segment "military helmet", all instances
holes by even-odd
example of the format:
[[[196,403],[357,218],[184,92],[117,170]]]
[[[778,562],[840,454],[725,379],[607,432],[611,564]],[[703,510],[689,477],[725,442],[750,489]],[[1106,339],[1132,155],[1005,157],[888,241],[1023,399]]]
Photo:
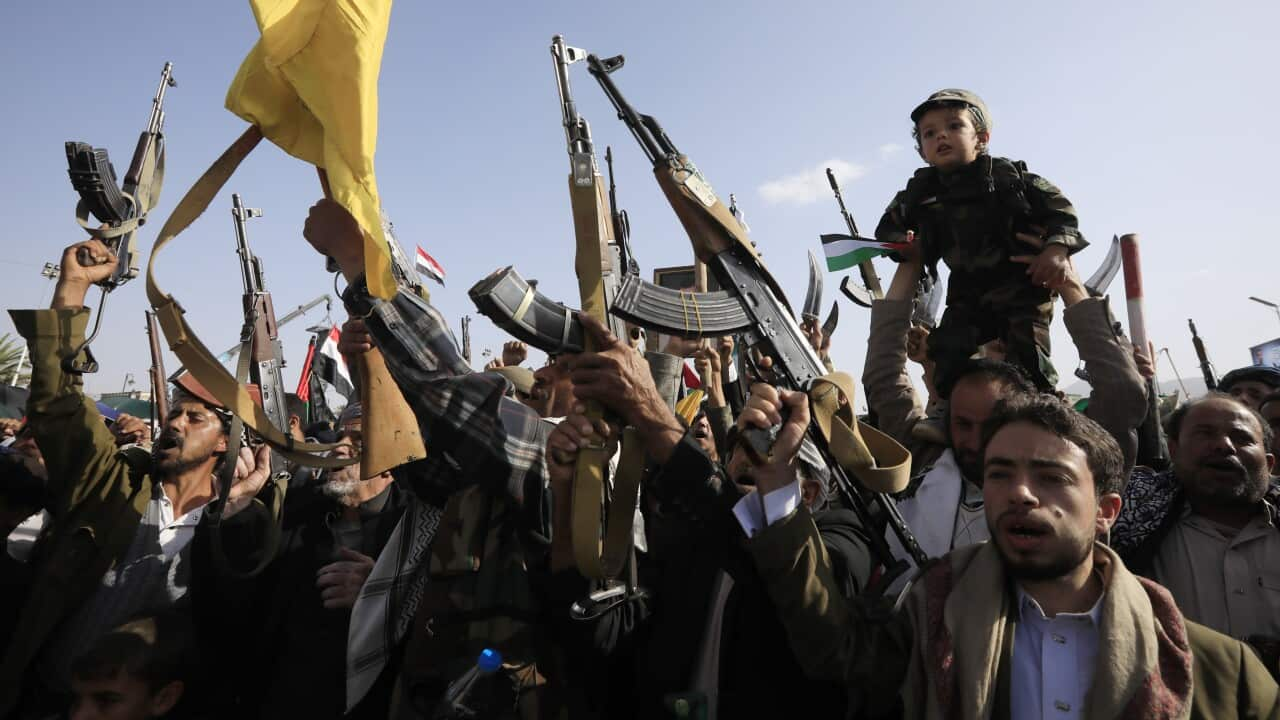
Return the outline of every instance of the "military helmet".
[[[968,90],[953,88],[946,88],[932,94],[912,111],[910,117],[914,125],[918,123],[921,117],[929,110],[941,105],[950,104],[961,104],[967,106],[976,114],[978,123],[990,130],[992,123],[992,118],[983,100],[976,94]]]

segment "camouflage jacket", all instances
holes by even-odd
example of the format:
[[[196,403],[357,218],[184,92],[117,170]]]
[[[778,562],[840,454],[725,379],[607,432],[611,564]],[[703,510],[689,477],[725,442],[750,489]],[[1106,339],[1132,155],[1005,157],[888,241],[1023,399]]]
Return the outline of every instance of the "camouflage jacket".
[[[901,242],[910,230],[921,244],[924,263],[936,275],[936,263],[942,259],[954,273],[991,273],[1026,268],[1009,262],[1010,255],[1033,254],[1038,251],[1015,238],[1015,232],[1027,231],[1033,226],[1043,228],[1046,245],[1061,244],[1072,254],[1088,246],[1080,232],[1074,207],[1058,188],[1040,176],[1028,172],[1023,162],[981,155],[973,164],[946,174],[931,166],[917,170],[904,189],[895,195],[876,229],[876,239],[885,242]]]

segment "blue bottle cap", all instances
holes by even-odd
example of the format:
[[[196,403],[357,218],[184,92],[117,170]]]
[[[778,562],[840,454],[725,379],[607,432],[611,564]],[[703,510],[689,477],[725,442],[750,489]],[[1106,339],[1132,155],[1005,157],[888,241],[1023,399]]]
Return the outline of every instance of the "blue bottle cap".
[[[483,673],[491,673],[501,668],[503,661],[501,654],[498,651],[486,648],[480,654],[477,661],[477,666]]]

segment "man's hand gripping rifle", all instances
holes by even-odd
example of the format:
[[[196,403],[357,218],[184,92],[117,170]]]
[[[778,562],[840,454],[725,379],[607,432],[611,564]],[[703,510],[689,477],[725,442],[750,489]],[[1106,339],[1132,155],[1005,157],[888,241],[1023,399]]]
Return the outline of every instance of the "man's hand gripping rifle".
[[[117,257],[117,265],[112,275],[100,282],[102,293],[93,329],[82,345],[64,359],[64,369],[69,372],[92,373],[97,371],[98,365],[88,347],[98,335],[107,294],[138,274],[134,234],[158,200],[163,181],[165,148],[162,129],[164,121],[163,101],[167,88],[177,86],[172,74],[172,63],[165,62],[159,86],[153,98],[149,120],[138,141],[122,186],[118,185],[116,173],[105,149],[74,141],[65,144],[69,175],[74,189],[80,196],[76,209],[77,222],[92,236],[104,242]],[[90,213],[104,226],[99,228],[88,221]],[[85,362],[76,361],[82,350],[85,354]],[[82,264],[88,264],[88,257],[80,257]]]
[[[511,267],[499,270],[469,291],[479,310],[514,336],[549,353],[592,351],[596,349],[577,321],[578,312],[588,314],[603,322],[616,337],[628,337],[624,322],[609,312],[624,279],[639,272],[627,243],[628,225],[625,214],[613,211],[614,187],[606,188],[595,159],[589,124],[579,115],[570,90],[568,67],[586,57],[585,51],[565,45],[561,36],[553,37],[551,49],[570,163],[569,188],[576,240],[575,267],[579,283],[581,310],[574,311],[539,294]],[[623,453],[611,491],[607,490],[604,474],[610,457],[604,443],[581,450],[576,461],[572,509],[574,559],[581,574],[596,580],[614,579],[622,572],[631,554],[632,525],[643,461],[641,446],[632,429],[624,429]],[[605,409],[590,402],[586,415],[593,420],[603,418]],[[601,502],[608,502],[607,524],[601,525]]]
[[[606,149],[606,160],[610,174],[607,198],[600,192],[603,187],[596,162],[588,123],[577,111],[568,80],[568,66],[586,58],[585,50],[564,45],[562,36],[554,36],[551,50],[571,166],[570,189],[579,254],[578,265],[580,276],[584,257],[580,254],[584,243],[591,243],[601,249],[587,251],[601,257],[597,264],[607,305],[611,303],[624,274],[637,275],[639,270],[629,243],[630,227],[626,212],[617,209],[616,190],[613,180],[611,150]],[[550,354],[583,352],[585,342],[577,311],[540,293],[511,266],[495,271],[468,291],[479,311],[517,339]],[[609,325],[617,337],[625,337],[619,322]],[[601,221],[607,213],[610,219],[607,226]],[[610,322],[607,315],[601,321]]]
[[[280,450],[280,440],[285,439],[283,446],[292,452],[286,396],[281,372],[284,362],[271,293],[267,290],[261,260],[253,254],[248,242],[246,224],[249,219],[262,216],[261,210],[244,206],[240,194],[234,194],[232,211],[242,279],[244,321],[240,338],[240,348],[234,376],[237,385],[251,383],[259,388],[261,409],[275,432],[270,455],[270,469],[264,494],[259,491],[258,498],[272,515],[272,521],[267,524],[264,544],[258,564],[250,570],[233,567],[223,552],[220,532],[227,501],[231,497],[237,458],[242,444],[254,447],[260,446],[264,440],[248,432],[239,414],[233,414],[226,451],[218,479],[218,495],[209,505],[202,520],[211,528],[213,555],[222,572],[243,577],[256,575],[274,558],[280,531],[278,521],[288,483],[288,465]],[[308,464],[331,466],[346,462],[339,458],[308,458]]]
[[[885,569],[879,580],[881,588],[908,567],[904,561],[894,558],[883,534],[875,532],[882,517],[919,565],[927,559],[887,492],[901,490],[909,473],[909,455],[885,436],[856,422],[853,416],[853,381],[840,372],[829,376],[799,327],[780,287],[765,267],[740,223],[733,217],[694,164],[676,148],[654,117],[637,113],[620,94],[610,75],[624,64],[621,56],[602,60],[593,55],[587,58],[588,67],[654,166],[656,180],[691,238],[696,256],[715,274],[725,291],[697,294],[666,289],[632,276],[625,277],[611,312],[626,320],[655,331],[692,338],[740,334],[750,350],[771,359],[771,381],[781,386],[809,393],[815,416],[808,434],[830,467],[842,502],[857,513],[869,533],[874,551]],[[773,441],[770,431],[747,431],[741,436],[761,457],[767,457]],[[878,467],[873,456],[878,449],[882,457],[897,454],[891,467]],[[757,375],[764,378],[763,368],[755,367]]]

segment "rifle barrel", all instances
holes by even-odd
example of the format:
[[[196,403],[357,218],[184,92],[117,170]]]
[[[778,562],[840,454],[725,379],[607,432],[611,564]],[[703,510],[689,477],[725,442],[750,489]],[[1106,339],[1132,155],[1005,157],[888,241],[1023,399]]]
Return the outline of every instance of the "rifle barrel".
[[[262,216],[261,210],[254,208],[245,207],[239,194],[232,194],[233,206],[232,213],[235,227],[237,243],[237,251],[241,259],[241,270],[243,287],[246,294],[255,293],[261,291],[261,268],[248,245],[246,230],[246,221],[250,218]]]
[[[610,77],[609,73],[623,64],[624,58],[620,55],[603,61],[593,54],[587,57],[588,70],[597,80],[606,95],[615,108],[620,118],[632,133],[652,164],[656,165],[668,155],[653,135],[649,126],[624,98]],[[650,116],[649,121],[656,125],[656,122]]]
[[[1206,385],[1207,391],[1211,392],[1217,389],[1217,383],[1216,374],[1211,362],[1208,357],[1206,348],[1202,340],[1199,336],[1193,320],[1188,319],[1189,326],[1192,336],[1193,345],[1197,355],[1204,380]]]
[[[153,105],[148,123],[148,132],[157,133],[162,129],[164,116],[163,109],[164,98],[167,88],[176,86],[176,81],[172,75],[172,62],[166,62],[162,71],[162,77],[158,88],[153,99]]]

